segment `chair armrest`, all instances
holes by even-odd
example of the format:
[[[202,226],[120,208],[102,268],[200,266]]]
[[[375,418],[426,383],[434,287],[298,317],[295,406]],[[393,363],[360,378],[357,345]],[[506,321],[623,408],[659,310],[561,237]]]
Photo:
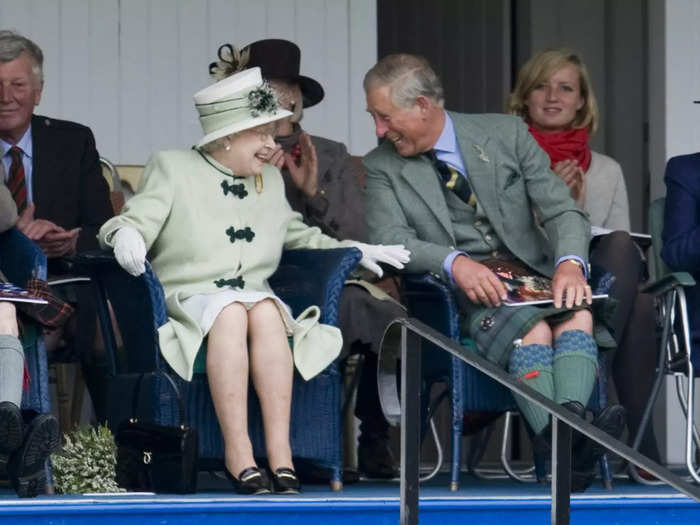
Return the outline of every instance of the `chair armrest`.
[[[679,286],[686,287],[694,286],[696,283],[693,277],[688,272],[673,272],[643,287],[641,291],[657,296],[663,294],[668,291]]]
[[[47,259],[42,250],[32,241],[16,228],[12,228],[0,234],[0,268],[9,281],[19,286],[23,286],[32,278],[46,279],[47,265]]]
[[[426,274],[404,274],[404,292],[407,305],[410,315],[417,318],[446,335],[455,340],[459,339],[460,331],[459,312],[454,293],[450,286],[427,272]]]
[[[321,322],[337,326],[339,300],[345,281],[362,256],[361,252],[355,248],[338,248],[334,249],[284,250],[278,270],[270,277],[269,282],[275,293],[291,308],[295,316],[311,305],[318,305],[321,310]]]

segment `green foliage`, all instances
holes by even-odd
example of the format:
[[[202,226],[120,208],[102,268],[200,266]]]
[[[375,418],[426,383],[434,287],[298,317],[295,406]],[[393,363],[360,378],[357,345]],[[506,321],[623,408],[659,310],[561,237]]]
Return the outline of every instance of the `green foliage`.
[[[117,484],[115,479],[116,451],[116,446],[110,430],[105,425],[94,428],[82,428],[65,435],[65,443],[61,450],[51,456],[55,481],[56,492],[67,494],[101,492],[124,492]]]

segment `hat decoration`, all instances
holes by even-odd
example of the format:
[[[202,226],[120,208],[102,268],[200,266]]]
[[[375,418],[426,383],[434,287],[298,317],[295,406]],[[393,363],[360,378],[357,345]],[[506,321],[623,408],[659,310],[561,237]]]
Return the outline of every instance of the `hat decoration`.
[[[320,102],[324,97],[324,91],[321,85],[314,79],[300,74],[300,48],[293,42],[281,39],[264,39],[252,43],[240,50],[229,43],[221,45],[217,52],[218,60],[209,64],[209,72],[212,77],[219,80],[248,68],[257,67],[261,68],[263,77],[269,79],[290,81],[299,85],[302,95],[304,108],[310,107]]]
[[[221,80],[235,73],[246,69],[249,61],[250,51],[249,46],[240,51],[235,47],[227,43],[220,46],[217,52],[219,60],[210,63],[209,68],[210,76],[217,80]]]

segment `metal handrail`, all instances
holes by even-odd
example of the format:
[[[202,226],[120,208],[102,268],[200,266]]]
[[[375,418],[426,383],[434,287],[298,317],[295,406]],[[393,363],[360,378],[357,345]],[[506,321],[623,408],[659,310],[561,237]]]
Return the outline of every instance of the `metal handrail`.
[[[397,422],[400,416],[401,428],[401,467],[400,490],[401,500],[400,525],[416,525],[418,521],[419,470],[420,458],[421,341],[425,340],[450,353],[509,389],[546,410],[552,417],[552,500],[551,523],[558,525],[568,525],[570,509],[571,469],[571,433],[573,428],[631,463],[640,467],[700,503],[700,489],[574,414],[508,374],[503,370],[476,353],[465,348],[414,318],[401,318],[393,321],[386,330],[380,350],[378,375],[380,400],[385,415],[389,421]],[[401,367],[401,396],[399,401],[396,372]]]

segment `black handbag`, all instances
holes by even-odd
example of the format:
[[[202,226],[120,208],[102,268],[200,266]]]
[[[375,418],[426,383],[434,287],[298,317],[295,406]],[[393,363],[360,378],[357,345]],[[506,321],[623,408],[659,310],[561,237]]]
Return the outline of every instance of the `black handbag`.
[[[198,438],[196,429],[188,427],[185,407],[177,385],[166,372],[141,375],[136,384],[132,406],[132,417],[120,423],[115,435],[115,440],[117,447],[116,480],[119,486],[130,491],[146,491],[160,493],[176,493],[183,494],[196,492],[198,469]],[[166,379],[176,394],[181,418],[181,426],[177,427],[165,426],[150,422],[139,421],[136,417],[141,386],[145,376],[160,375]]]

